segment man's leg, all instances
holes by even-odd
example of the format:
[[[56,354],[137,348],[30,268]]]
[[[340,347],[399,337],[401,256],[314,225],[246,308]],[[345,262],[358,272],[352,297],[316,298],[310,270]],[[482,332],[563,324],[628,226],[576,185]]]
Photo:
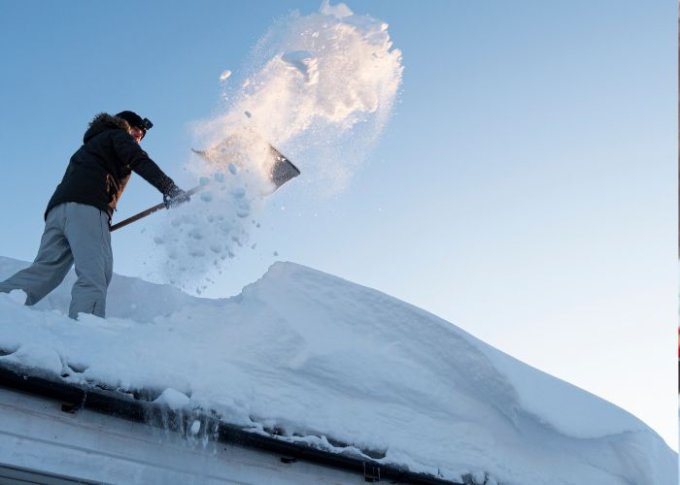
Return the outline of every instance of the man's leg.
[[[70,318],[77,318],[78,313],[90,313],[104,318],[105,313],[107,289],[111,279],[113,262],[112,256],[108,214],[92,206],[74,203],[66,203],[67,219],[65,231],[74,259],[77,278],[72,290],[72,299],[69,311]]]
[[[18,272],[0,284],[0,292],[9,292],[16,289],[21,289],[27,293],[26,305],[32,305],[38,302],[61,283],[73,264],[73,259],[69,245],[64,235],[63,230],[65,219],[64,204],[52,208],[48,214],[38,253],[32,265]]]

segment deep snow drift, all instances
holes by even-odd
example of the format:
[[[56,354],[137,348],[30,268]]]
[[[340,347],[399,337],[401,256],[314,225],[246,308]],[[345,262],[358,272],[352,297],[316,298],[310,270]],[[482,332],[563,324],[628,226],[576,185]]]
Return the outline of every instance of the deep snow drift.
[[[154,285],[137,279],[116,276],[111,285],[107,320],[83,314],[78,322],[65,317],[73,274],[55,292],[34,308],[21,307],[10,295],[0,294],[0,361],[22,364],[78,382],[104,383],[124,390],[157,389],[161,401],[175,407],[214,409],[228,422],[282,428],[291,439],[333,449],[329,441],[343,442],[384,455],[383,462],[408,466],[412,470],[456,480],[469,473],[481,483],[525,484],[677,484],[677,455],[646,425],[628,413],[588,393],[519,362],[435,316],[379,292],[291,263],[277,263],[258,281],[245,288],[238,297],[219,300],[199,299],[167,286]],[[0,257],[0,280],[27,263]]]

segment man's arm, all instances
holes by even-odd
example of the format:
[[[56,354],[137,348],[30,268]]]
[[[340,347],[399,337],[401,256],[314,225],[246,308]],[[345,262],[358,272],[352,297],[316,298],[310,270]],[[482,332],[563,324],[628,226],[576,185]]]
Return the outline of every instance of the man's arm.
[[[170,177],[167,176],[160,168],[136,142],[132,136],[122,130],[118,130],[113,136],[113,141],[114,147],[122,163],[129,166],[134,172],[138,174],[158,190],[166,197],[172,198],[177,196],[181,191]]]

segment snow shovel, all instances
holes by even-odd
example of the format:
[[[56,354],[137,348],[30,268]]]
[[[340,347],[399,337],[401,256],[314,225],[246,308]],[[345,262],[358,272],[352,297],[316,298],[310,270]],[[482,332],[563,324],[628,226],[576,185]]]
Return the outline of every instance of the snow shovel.
[[[270,145],[270,149],[275,160],[270,173],[270,180],[274,185],[274,190],[278,189],[283,184],[300,174],[300,170],[286,157]],[[110,227],[110,231],[114,231],[128,225],[153,213],[166,208],[165,203],[160,203],[115,224]],[[204,189],[208,185],[199,185],[187,191],[186,194],[190,196]],[[197,155],[207,158],[206,152],[199,150],[193,150]]]
[[[153,213],[166,208],[165,203],[160,203],[115,224],[110,227],[111,232],[126,226]],[[205,188],[205,185],[200,185],[186,191],[186,195],[190,196],[196,193]]]

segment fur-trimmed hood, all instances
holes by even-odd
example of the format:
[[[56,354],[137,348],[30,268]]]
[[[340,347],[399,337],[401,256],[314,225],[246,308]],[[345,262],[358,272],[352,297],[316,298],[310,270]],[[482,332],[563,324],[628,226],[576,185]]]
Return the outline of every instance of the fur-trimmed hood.
[[[93,137],[107,130],[114,129],[121,129],[128,133],[130,129],[130,126],[126,120],[106,113],[98,113],[89,124],[89,126],[83,137],[83,141],[86,142]]]

